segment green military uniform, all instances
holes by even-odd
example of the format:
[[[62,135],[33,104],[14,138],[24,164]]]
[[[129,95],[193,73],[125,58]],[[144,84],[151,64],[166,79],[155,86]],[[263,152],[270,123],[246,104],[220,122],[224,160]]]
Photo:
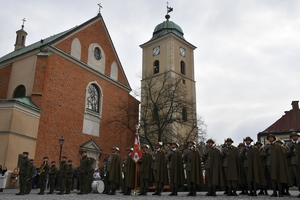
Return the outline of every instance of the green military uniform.
[[[90,172],[92,165],[90,159],[87,157],[86,152],[87,151],[82,151],[81,156],[82,154],[82,157],[80,161],[79,172],[79,183],[80,193],[77,193],[81,195],[83,194],[87,194],[90,192],[88,191],[89,185]]]
[[[44,157],[43,160],[44,160],[42,165],[41,166],[39,170],[40,184],[40,193],[39,191],[38,195],[44,195],[44,192],[46,188],[46,183],[49,169],[48,160],[47,162],[48,158],[49,157]]]
[[[55,187],[55,182],[56,176],[58,172],[58,170],[55,165],[55,161],[52,161],[51,163],[51,167],[50,167],[48,172],[49,180],[49,185],[50,191],[46,194],[53,194]]]
[[[151,168],[152,162],[152,155],[149,153],[148,153],[146,149],[150,149],[148,145],[142,145],[141,148],[143,149],[142,156],[138,161],[139,166],[138,171],[139,169],[139,184],[140,182],[139,191],[139,195],[147,195],[149,188],[150,181],[153,181],[153,176]]]
[[[62,161],[60,162],[59,173],[58,171],[59,178],[60,188],[60,192],[57,194],[63,195],[66,189],[66,182],[67,176],[68,166],[66,162],[67,157],[63,157]]]
[[[262,168],[261,170],[263,174],[265,181],[266,186],[259,184],[260,193],[259,191],[258,195],[268,195],[267,189],[269,188],[270,184],[270,178],[269,173],[266,166],[266,154],[264,150],[263,144],[259,141],[258,140],[255,144],[255,145],[258,149],[259,156],[261,161]]]
[[[108,159],[107,168],[108,178],[109,184],[111,191],[107,194],[110,195],[116,195],[116,190],[117,186],[122,184],[122,177],[121,173],[122,173],[121,165],[120,156],[116,151],[120,150],[119,149],[118,147],[113,147],[112,150],[113,152]]]
[[[26,194],[30,194],[32,187],[32,182],[34,174],[34,172],[36,169],[36,168],[33,163],[33,159],[30,159],[30,162],[31,164],[29,168],[29,173],[28,171],[29,176],[27,180],[26,179],[27,183],[26,190]]]
[[[293,183],[294,186],[298,187],[299,192],[300,190],[300,142],[298,141],[299,135],[298,133],[294,132],[290,135],[291,142],[287,144],[288,150],[289,162],[289,166]],[[298,198],[300,198],[300,194],[299,193]]]
[[[27,184],[26,180],[29,179],[29,168],[31,164],[29,159],[28,158],[28,152],[23,152],[23,157],[19,166],[19,180],[20,192],[15,195],[25,195],[27,188]]]
[[[100,169],[101,178],[103,179],[104,185],[104,189],[102,193],[103,194],[108,194],[110,190],[108,178],[107,165],[108,160],[109,156],[107,156],[104,160],[104,164]]]
[[[239,179],[240,169],[240,162],[238,148],[230,144],[231,145],[225,145],[222,149],[222,153],[224,157],[223,166],[226,181],[227,185],[227,191],[226,191],[228,196],[237,196],[236,189],[237,191],[237,184]],[[229,137],[226,141],[227,143],[229,142],[233,143],[232,139],[230,138]]]
[[[262,166],[261,161],[257,147],[254,146],[250,144],[253,140],[249,137],[247,137],[243,140],[246,142],[244,150],[244,168],[246,176],[247,183],[249,192],[249,196],[257,196],[256,192],[259,184],[260,185],[265,186],[266,184],[263,171],[262,170]]]
[[[276,137],[271,134],[267,136],[267,140],[269,140],[269,144],[265,145],[265,149],[267,156],[267,165],[270,176],[273,192],[272,197],[277,197],[277,187],[279,192],[279,196],[282,197],[283,195],[283,185],[281,184],[285,184],[288,186],[292,186],[292,182],[291,178],[290,173],[288,169],[286,158],[285,151],[282,146],[271,140],[270,142],[270,138],[273,137],[276,141]]]
[[[172,150],[169,151],[167,155],[167,157],[169,165],[169,174],[170,180],[171,194],[168,195],[171,196],[177,196],[178,194],[178,188],[183,186],[185,181],[183,164],[182,153],[179,149],[178,150],[179,144],[177,143],[172,143]]]
[[[203,155],[203,159],[205,172],[205,178],[208,188],[208,192],[205,196],[216,196],[216,188],[219,187],[219,188],[224,187],[225,183],[225,181],[222,167],[221,154],[220,150],[215,147],[217,146],[213,146],[214,142],[211,138],[205,143],[212,143],[212,145],[211,146],[207,145],[205,147]]]
[[[71,191],[73,177],[74,171],[74,169],[72,165],[72,160],[68,160],[67,176],[66,177],[66,194],[70,194],[70,189]]]
[[[163,188],[163,186],[168,184],[168,176],[167,165],[166,152],[161,149],[162,145],[162,143],[160,142],[156,144],[155,145],[155,151],[152,155],[153,160],[152,165],[153,172],[155,184],[156,186],[156,191],[151,195],[156,195],[160,196]]]
[[[185,167],[187,178],[187,183],[189,190],[188,196],[196,196],[197,185],[199,187],[200,187],[204,185],[202,170],[201,163],[201,159],[199,150],[193,145],[197,144],[193,141],[190,141],[186,144],[190,144],[192,145],[187,148],[189,149],[184,150],[183,155],[183,159],[185,163]]]
[[[238,147],[239,151],[240,170],[238,171],[240,172],[239,177],[238,186],[241,191],[240,194],[248,194],[247,186],[246,173],[245,175],[244,164],[244,158],[245,156],[244,151],[245,147],[244,143],[239,143]]]
[[[132,158],[132,156],[131,154],[133,150],[133,148],[127,148],[127,154],[124,159],[125,162],[123,162],[124,166],[124,185],[125,189],[124,191],[124,195],[131,195],[131,191],[135,186],[135,179],[136,173],[135,175],[136,169],[136,164]]]

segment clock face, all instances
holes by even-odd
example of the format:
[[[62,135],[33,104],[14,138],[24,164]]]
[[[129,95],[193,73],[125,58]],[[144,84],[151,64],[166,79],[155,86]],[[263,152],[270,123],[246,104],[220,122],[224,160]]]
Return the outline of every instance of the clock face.
[[[180,47],[180,55],[184,57],[186,56],[186,52],[184,48],[182,47]]]
[[[94,50],[94,56],[96,60],[100,60],[101,58],[101,51],[99,47],[96,47]]]
[[[153,56],[159,55],[160,53],[160,47],[158,46],[154,48],[153,49]]]

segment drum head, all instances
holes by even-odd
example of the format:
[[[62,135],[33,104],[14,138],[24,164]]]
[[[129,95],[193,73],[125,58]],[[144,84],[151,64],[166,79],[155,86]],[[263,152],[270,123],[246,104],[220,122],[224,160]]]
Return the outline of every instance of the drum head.
[[[104,191],[104,182],[101,180],[100,179],[97,183],[97,190],[100,194],[101,193]]]

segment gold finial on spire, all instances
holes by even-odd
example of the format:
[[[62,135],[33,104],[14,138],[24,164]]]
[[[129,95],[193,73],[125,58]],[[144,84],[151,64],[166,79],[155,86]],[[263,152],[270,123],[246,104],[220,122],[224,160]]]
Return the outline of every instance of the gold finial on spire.
[[[98,13],[101,13],[101,9],[103,8],[101,4],[101,3],[96,4],[99,6],[99,10]]]

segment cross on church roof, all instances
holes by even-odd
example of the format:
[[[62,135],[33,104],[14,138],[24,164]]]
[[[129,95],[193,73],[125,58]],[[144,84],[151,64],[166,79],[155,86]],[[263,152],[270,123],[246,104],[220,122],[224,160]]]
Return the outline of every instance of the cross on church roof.
[[[24,17],[22,20],[23,21],[22,28],[24,28],[24,24],[26,21]]]
[[[99,7],[99,13],[101,13],[101,9],[104,8],[100,5],[102,4],[100,3],[96,5],[100,6]]]

